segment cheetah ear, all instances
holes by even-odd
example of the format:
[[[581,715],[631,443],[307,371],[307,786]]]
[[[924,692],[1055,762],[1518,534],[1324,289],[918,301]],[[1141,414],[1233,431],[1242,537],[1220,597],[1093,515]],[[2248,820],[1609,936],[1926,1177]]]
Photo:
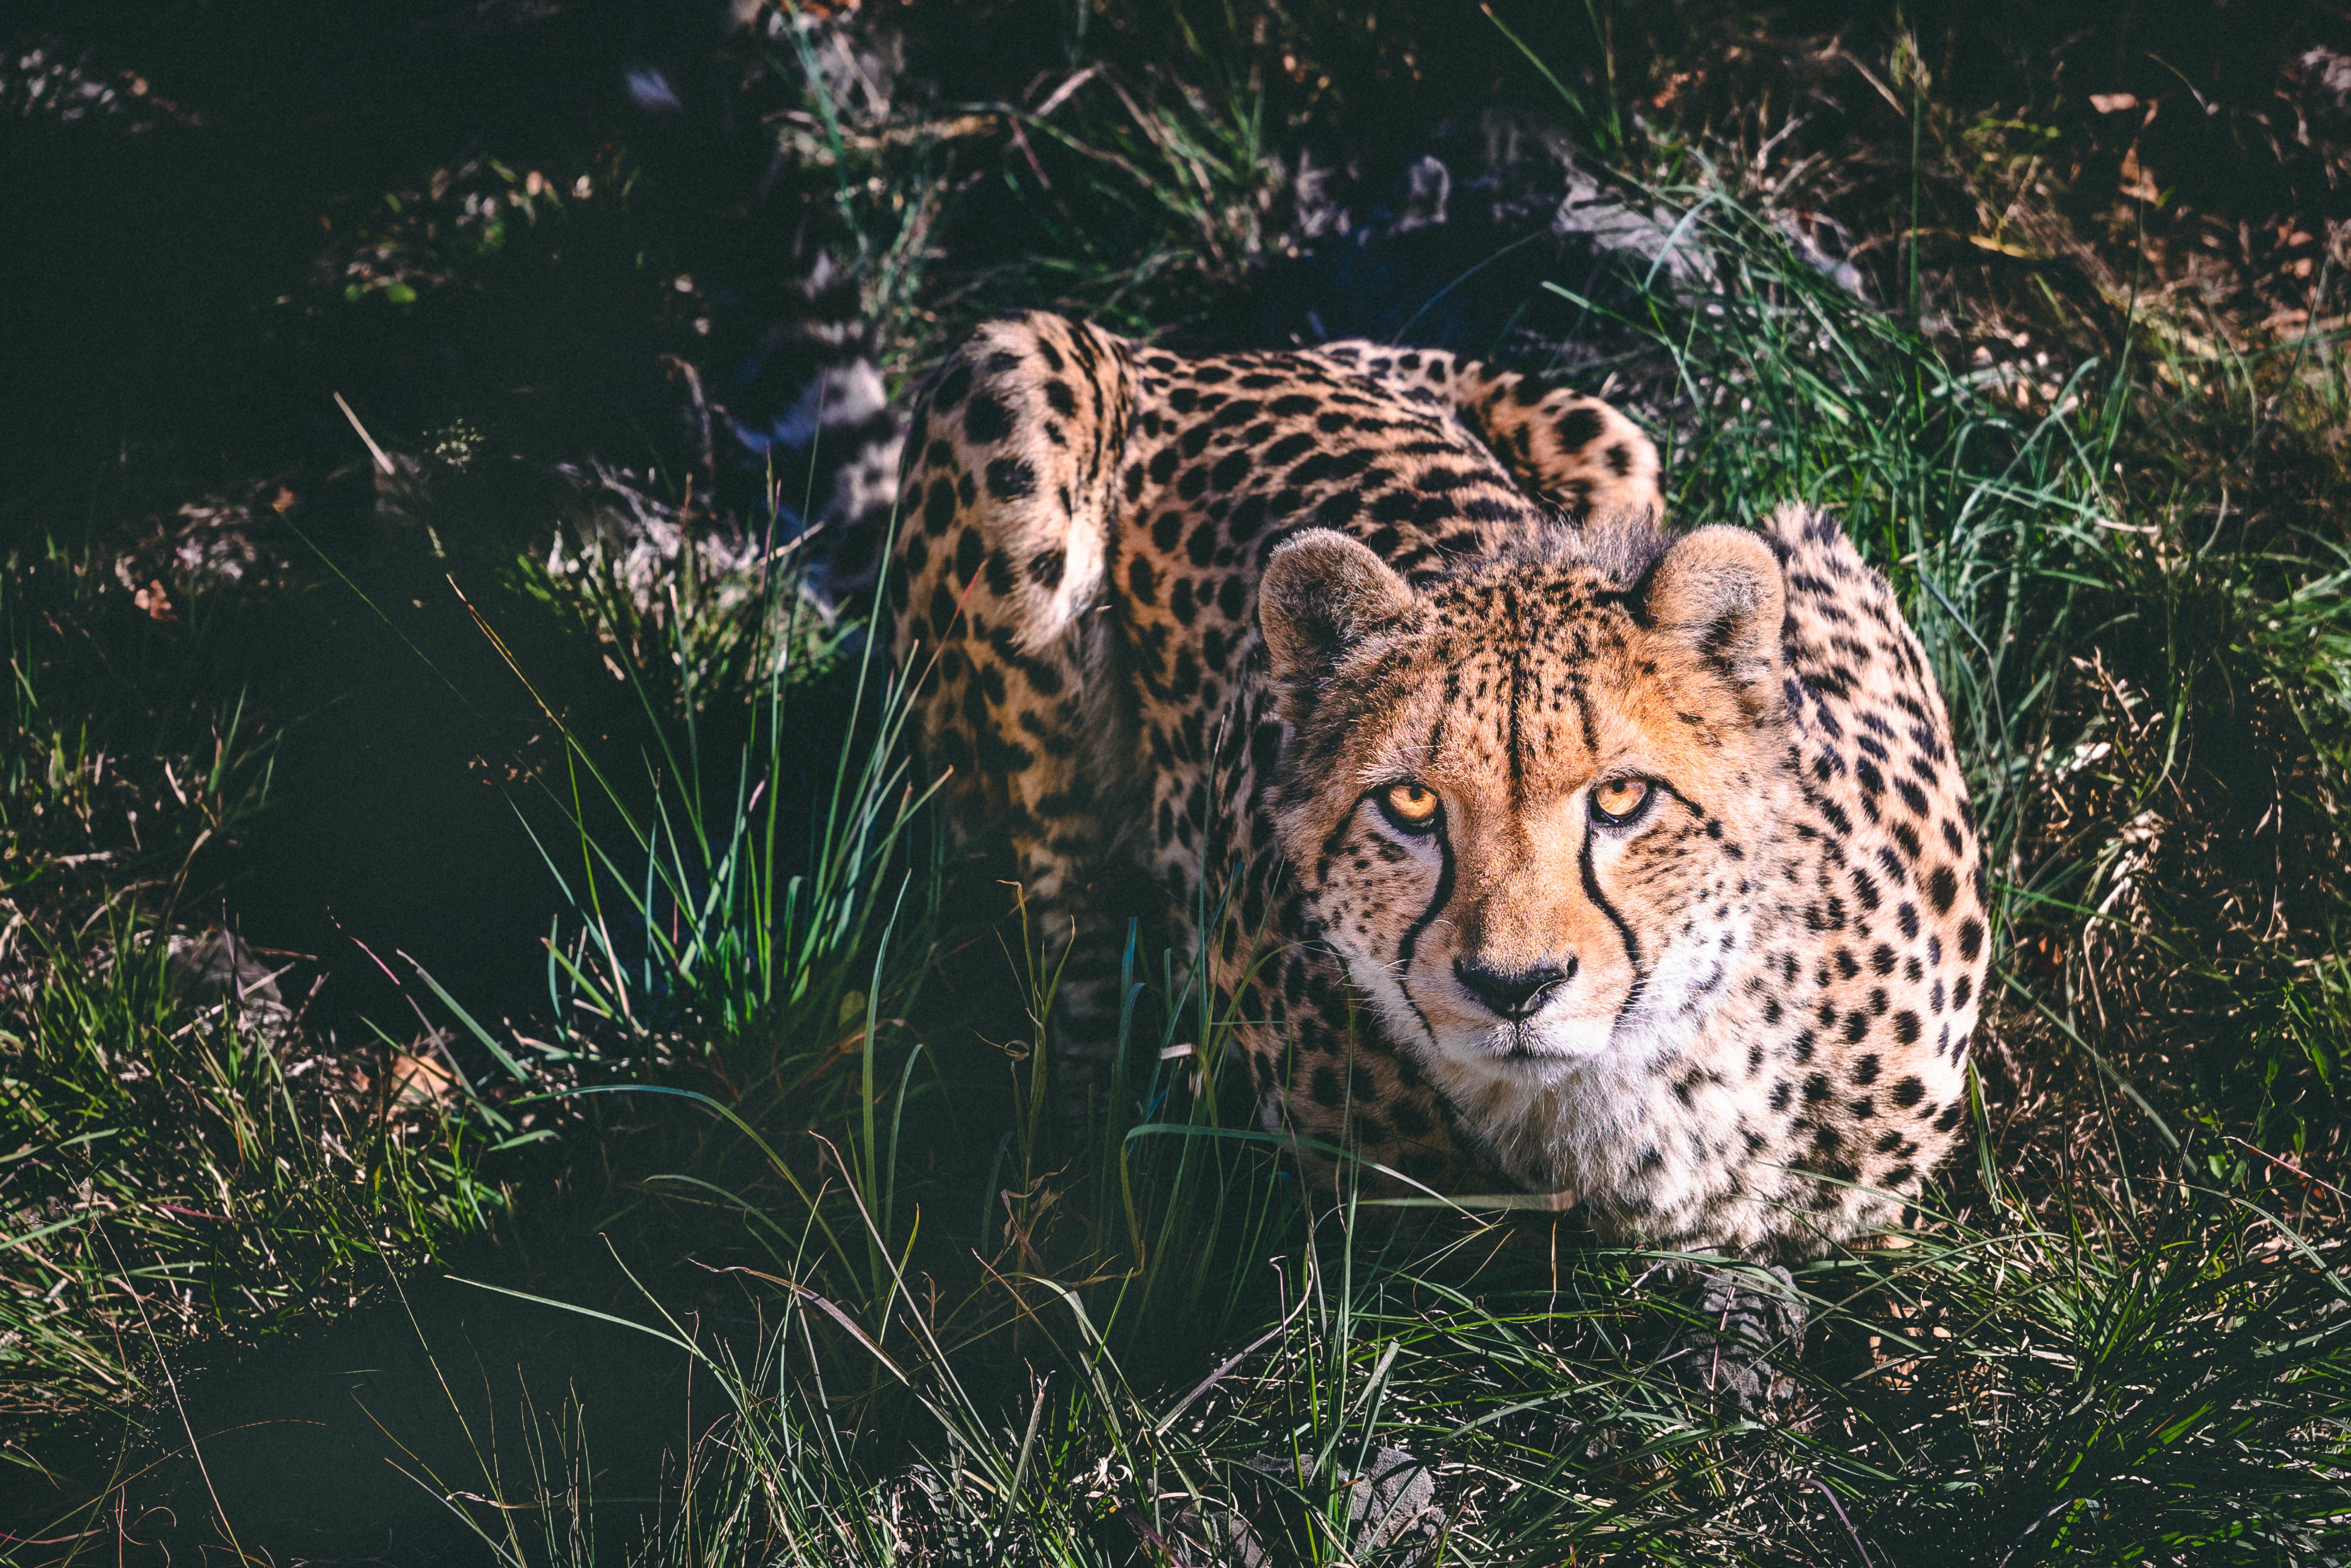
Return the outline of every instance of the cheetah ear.
[[[1416,603],[1409,585],[1365,545],[1331,529],[1313,529],[1289,539],[1273,551],[1259,586],[1259,615],[1273,681],[1282,695],[1283,716],[1295,725],[1311,709],[1315,688],[1329,676],[1348,646],[1409,614]]]
[[[1715,526],[1698,529],[1674,541],[1652,570],[1641,594],[1642,616],[1650,625],[1687,642],[1709,659],[1726,662],[1735,678],[1750,686],[1777,688],[1782,660],[1782,630],[1785,611],[1785,588],[1779,562],[1761,536],[1737,527]]]

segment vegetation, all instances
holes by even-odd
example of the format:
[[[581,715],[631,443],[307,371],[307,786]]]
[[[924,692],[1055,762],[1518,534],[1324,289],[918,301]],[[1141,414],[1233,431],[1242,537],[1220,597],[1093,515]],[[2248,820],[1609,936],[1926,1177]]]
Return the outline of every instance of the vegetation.
[[[2341,834],[2351,739],[2341,294],[2332,38],[2227,44],[2177,83],[2146,61],[2205,37],[2179,18],[2139,38],[2068,11],[1989,43],[1959,19],[1708,5],[1433,16],[1412,5],[1034,8],[914,4],[888,34],[854,6],[764,9],[695,75],[616,55],[647,118],[629,136],[484,151],[329,223],[298,338],[324,364],[399,368],[334,418],[335,461],[288,457],[236,524],[43,526],[0,579],[16,725],[2,737],[0,1396],[43,1527],[0,1538],[0,1561],[33,1564],[168,1541],[273,1552],[214,1485],[157,1492],[179,1447],[205,1455],[174,1370],[273,1346],[445,1271],[540,1317],[627,1326],[691,1387],[667,1458],[614,1473],[599,1404],[530,1382],[517,1421],[465,1393],[458,1344],[417,1319],[461,1441],[385,1428],[446,1530],[395,1547],[508,1564],[811,1563],[2335,1562],[2351,1541],[2351,1322],[2340,1094],[2351,1033]],[[1895,580],[1948,693],[1993,865],[1997,988],[1977,1051],[1972,1142],[1905,1231],[1796,1273],[1813,1323],[1792,1406],[1760,1418],[1713,1407],[1653,1362],[1688,1302],[1660,1256],[1598,1248],[1569,1215],[1304,1199],[1227,1068],[1231,1009],[1134,909],[1120,1082],[1097,1125],[1057,1127],[1045,945],[976,852],[953,855],[900,742],[907,689],[820,559],[827,407],[870,354],[896,394],[963,323],[1012,303],[1057,305],[1176,343],[1261,341],[1327,319],[1557,369],[1631,408],[1658,435],[1678,516],[1748,522],[1792,497],[1831,508]],[[393,678],[375,698],[460,727],[536,902],[478,929],[496,963],[419,962],[355,930],[341,959],[246,947],[235,912],[284,906],[265,846],[361,690],[290,682],[291,623]],[[437,374],[427,346],[533,317],[562,256],[609,287],[649,394],[593,421]],[[730,229],[750,187],[694,114],[754,125],[769,205]],[[773,426],[815,434],[746,448],[762,375],[798,365]],[[1609,244],[1551,227],[1567,178]],[[94,1432],[114,1459],[84,1477],[63,1435]],[[597,1289],[531,1260],[595,1254]],[[2302,137],[2262,138],[2273,97],[2301,115]],[[802,282],[758,279],[789,233]],[[539,341],[482,363],[545,366]]]

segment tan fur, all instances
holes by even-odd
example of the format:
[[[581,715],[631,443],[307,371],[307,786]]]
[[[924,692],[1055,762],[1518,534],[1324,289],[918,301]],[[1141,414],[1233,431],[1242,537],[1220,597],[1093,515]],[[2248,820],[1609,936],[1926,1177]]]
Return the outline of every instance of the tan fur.
[[[1023,881],[1077,932],[1072,1030],[1103,1038],[1115,972],[1088,881],[1123,859],[1152,869],[1183,908],[1237,867],[1228,929],[1210,934],[1220,982],[1239,992],[1243,1044],[1273,1122],[1454,1191],[1511,1186],[1574,1193],[1606,1235],[1759,1257],[1806,1253],[1891,1217],[1951,1141],[1987,948],[1978,852],[1938,692],[1888,591],[1825,518],[1791,509],[1765,531],[1663,532],[1651,444],[1606,405],[1438,355],[1353,346],[1184,360],[1041,315],[992,324],[951,358],[926,393],[908,450],[893,603],[901,658],[938,661],[917,721],[930,759],[955,765],[960,824],[1008,815]],[[1407,779],[1438,795],[1435,831],[1405,831],[1379,809],[1383,790]],[[1647,783],[1646,811],[1618,825],[1593,814],[1594,789],[1620,779]]]

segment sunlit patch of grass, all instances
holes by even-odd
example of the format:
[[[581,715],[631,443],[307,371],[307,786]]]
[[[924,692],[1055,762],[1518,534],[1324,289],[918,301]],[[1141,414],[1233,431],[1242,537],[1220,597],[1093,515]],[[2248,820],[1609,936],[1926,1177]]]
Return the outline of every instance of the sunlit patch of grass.
[[[717,534],[689,515],[667,511],[636,519],[632,528],[597,516],[560,527],[547,554],[521,556],[514,569],[524,592],[549,607],[582,644],[596,643],[611,672],[643,687],[656,713],[698,724],[710,709],[755,706],[772,683],[800,686],[825,677],[851,635],[835,607],[805,588],[796,549],[755,533]]]
[[[193,999],[147,912],[125,902],[82,928],[47,937],[28,925],[16,932],[30,975],[0,1008],[0,1134],[10,1148],[0,1169],[0,1408],[12,1415],[128,1399],[146,1390],[159,1353],[225,1330],[244,1339],[354,1307],[385,1275],[493,1222],[507,1197],[481,1170],[495,1132],[431,1101],[409,1103],[390,1073],[372,1083],[350,1062],[287,1058],[298,1046],[286,1019],[235,1001]]]

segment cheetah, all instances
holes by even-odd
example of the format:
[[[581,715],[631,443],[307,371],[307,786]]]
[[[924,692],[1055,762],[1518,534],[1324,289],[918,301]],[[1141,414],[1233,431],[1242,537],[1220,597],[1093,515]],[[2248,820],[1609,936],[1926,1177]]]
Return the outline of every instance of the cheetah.
[[[1115,943],[1095,890],[1114,867],[1142,867],[1166,890],[1184,938],[1207,908],[1231,912],[1206,939],[1267,1120],[1301,1149],[1345,1149],[1383,1179],[1450,1194],[1522,1191],[1581,1208],[1602,1239],[1771,1264],[1810,1258],[1893,1221],[1955,1137],[1990,945],[1978,831],[1933,674],[1889,587],[1824,515],[1791,505],[1761,529],[1665,527],[1657,453],[1637,426],[1605,402],[1441,352],[1362,344],[1185,357],[1050,314],[1026,314],[983,326],[926,382],[911,418],[886,603],[898,660],[923,673],[911,727],[963,832],[1008,822],[1022,886],[1070,946],[1065,1028],[1081,1089],[1101,1092],[1116,989]]]

